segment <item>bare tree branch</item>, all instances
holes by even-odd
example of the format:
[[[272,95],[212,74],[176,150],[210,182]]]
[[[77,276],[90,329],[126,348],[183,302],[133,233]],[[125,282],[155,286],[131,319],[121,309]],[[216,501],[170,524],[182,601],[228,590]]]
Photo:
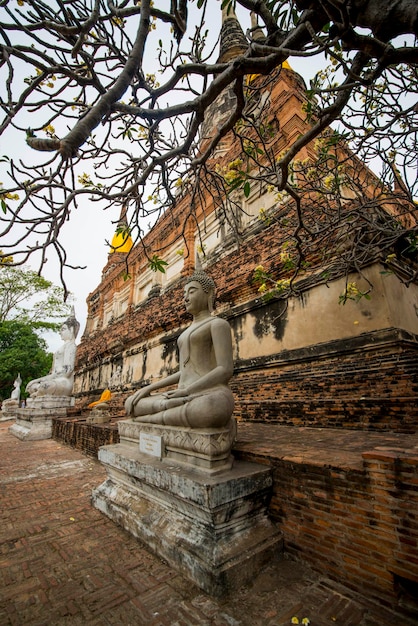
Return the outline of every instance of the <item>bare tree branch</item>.
[[[49,250],[54,251],[65,279],[65,268],[72,266],[60,239],[63,227],[83,197],[106,208],[125,205],[130,208],[130,228],[137,241],[144,233],[144,220],[154,221],[162,212],[174,208],[187,190],[192,198],[187,219],[191,219],[205,189],[214,191],[220,214],[238,241],[241,236],[238,193],[246,193],[256,185],[286,195],[286,210],[278,200],[269,218],[274,225],[291,206],[293,214],[289,240],[296,251],[295,278],[315,246],[324,245],[344,212],[335,193],[328,194],[324,182],[333,179],[340,189],[343,172],[356,208],[347,213],[359,230],[342,264],[359,267],[374,244],[373,228],[358,216],[374,207],[376,237],[385,250],[402,241],[413,248],[416,235],[411,221],[401,229],[380,228],[381,212],[390,191],[398,193],[406,214],[413,216],[418,189],[416,154],[418,123],[418,48],[416,44],[418,7],[414,0],[302,0],[290,1],[237,0],[240,19],[250,24],[250,11],[258,18],[258,28],[247,28],[247,42],[233,58],[219,58],[217,32],[214,38],[206,1],[201,7],[186,0],[173,0],[168,11],[154,7],[149,0],[115,2],[54,0],[47,5],[43,2],[3,3],[0,21],[0,132],[3,146],[27,143],[15,158],[13,150],[1,157],[2,168],[0,234],[7,239],[3,254],[13,254],[18,265],[36,254],[41,272]],[[321,68],[310,73],[304,106],[305,129],[288,144],[278,160],[270,141],[273,132],[265,97],[284,60],[315,59]],[[381,170],[375,198],[365,197],[351,162],[358,157],[366,164],[379,161]],[[224,141],[239,142],[243,153],[243,166],[229,171],[229,164],[213,159]],[[208,137],[202,137],[214,108],[227,92],[231,105]],[[322,208],[315,221],[306,215],[306,204],[319,194]],[[317,161],[301,167],[299,155],[312,152],[316,140],[320,145]],[[257,117],[249,113],[250,103],[265,102]],[[348,228],[340,227],[336,241],[347,236]]]

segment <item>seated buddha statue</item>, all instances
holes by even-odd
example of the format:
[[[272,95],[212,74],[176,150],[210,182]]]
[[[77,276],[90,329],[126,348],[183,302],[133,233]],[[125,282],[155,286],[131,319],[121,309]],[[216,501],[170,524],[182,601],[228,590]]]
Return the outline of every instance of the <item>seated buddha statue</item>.
[[[227,321],[212,315],[215,287],[213,279],[199,269],[186,282],[184,290],[184,302],[186,309],[193,317],[192,324],[178,337],[179,362],[179,371],[161,380],[155,382],[139,390],[127,398],[125,405],[126,413],[139,422],[195,428],[221,428],[227,425],[231,418],[234,406],[233,396],[227,384],[233,373],[233,364],[231,330]],[[174,389],[158,392],[164,388],[176,385]]]
[[[74,368],[76,352],[76,346],[75,341],[80,325],[76,319],[73,310],[70,316],[62,325],[60,331],[60,335],[64,343],[54,354],[51,372],[47,375],[33,380],[28,383],[25,391],[30,394],[31,399],[42,396],[70,396],[73,390],[74,376]]]
[[[112,394],[109,388],[106,388],[102,393],[99,399],[88,404],[86,408],[93,408],[108,402],[111,398]]]
[[[2,409],[9,409],[19,407],[21,388],[22,379],[19,373],[13,384],[14,387],[11,393],[10,398],[3,401],[2,405]]]

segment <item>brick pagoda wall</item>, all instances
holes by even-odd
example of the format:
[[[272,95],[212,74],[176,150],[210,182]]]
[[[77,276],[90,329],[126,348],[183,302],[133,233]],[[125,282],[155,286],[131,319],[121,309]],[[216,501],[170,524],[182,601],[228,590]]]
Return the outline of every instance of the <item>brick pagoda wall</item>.
[[[252,184],[250,198],[240,198],[249,215],[244,219],[239,243],[222,221],[210,190],[202,188],[202,202],[197,202],[195,217],[190,219],[190,197],[181,189],[172,210],[165,212],[140,245],[134,246],[129,255],[110,254],[99,285],[88,298],[89,314],[85,331],[78,347],[74,388],[77,406],[82,409],[90,402],[97,399],[117,368],[122,368],[122,379],[115,395],[115,404],[121,409],[125,398],[140,386],[177,370],[176,338],[190,321],[183,307],[183,281],[194,269],[199,242],[206,248],[202,263],[217,285],[217,313],[230,321],[233,336],[235,371],[231,386],[236,396],[236,419],[349,428],[408,429],[417,427],[418,318],[417,313],[418,285],[411,282],[407,289],[395,275],[388,275],[387,268],[378,261],[347,277],[366,293],[372,284],[371,300],[349,301],[342,307],[338,301],[346,286],[346,278],[335,276],[326,284],[321,276],[333,253],[334,235],[321,244],[325,249],[310,248],[305,270],[296,283],[300,295],[286,301],[275,299],[265,302],[253,280],[255,267],[260,264],[276,278],[291,278],[293,269],[283,270],[281,247],[293,240],[295,217],[291,204],[269,197],[268,190]],[[278,154],[293,142],[307,126],[302,106],[306,99],[304,82],[291,70],[283,69],[269,94],[270,107],[265,121],[279,124],[270,145]],[[241,155],[242,145],[230,138],[216,157],[218,166],[225,166]],[[168,263],[166,277],[151,275],[148,256],[155,250]],[[353,165],[372,196],[376,181],[373,174],[352,156]],[[320,204],[307,201],[303,209],[305,217],[315,221],[321,214]],[[259,213],[264,204],[278,221],[260,219]],[[314,146],[309,144],[301,157],[317,158]],[[130,278],[126,280],[127,262]]]
[[[246,421],[278,423],[296,426],[307,426],[360,429],[415,431],[418,427],[418,371],[416,337],[392,329],[345,340],[340,340],[299,350],[291,351],[247,362],[238,362],[232,384],[236,400],[235,416]]]

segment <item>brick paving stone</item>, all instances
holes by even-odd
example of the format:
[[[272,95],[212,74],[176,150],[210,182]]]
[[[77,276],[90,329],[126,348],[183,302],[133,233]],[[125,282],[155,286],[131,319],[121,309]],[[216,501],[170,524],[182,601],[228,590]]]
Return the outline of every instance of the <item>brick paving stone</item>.
[[[396,616],[351,594],[345,589],[321,577],[303,563],[282,557],[264,569],[252,582],[229,597],[218,599],[208,596],[154,555],[142,544],[91,506],[91,491],[105,479],[105,470],[99,462],[51,439],[42,441],[20,441],[7,432],[11,422],[1,422],[0,427],[0,626],[289,626],[293,616],[308,617],[312,626],[398,626],[414,626],[404,618],[398,623]],[[344,462],[350,467],[356,464],[355,445],[347,445]],[[327,436],[318,433],[318,453],[323,454]],[[303,443],[293,441],[289,454],[300,452]],[[298,431],[292,428],[292,438]],[[278,445],[283,446],[283,435]]]

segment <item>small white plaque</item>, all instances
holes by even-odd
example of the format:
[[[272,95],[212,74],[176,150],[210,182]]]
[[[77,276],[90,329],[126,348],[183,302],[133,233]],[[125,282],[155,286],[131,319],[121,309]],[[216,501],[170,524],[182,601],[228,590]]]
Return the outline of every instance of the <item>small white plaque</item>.
[[[142,433],[141,431],[140,435],[139,446],[141,452],[155,457],[162,458],[163,454],[163,437],[147,433]]]

